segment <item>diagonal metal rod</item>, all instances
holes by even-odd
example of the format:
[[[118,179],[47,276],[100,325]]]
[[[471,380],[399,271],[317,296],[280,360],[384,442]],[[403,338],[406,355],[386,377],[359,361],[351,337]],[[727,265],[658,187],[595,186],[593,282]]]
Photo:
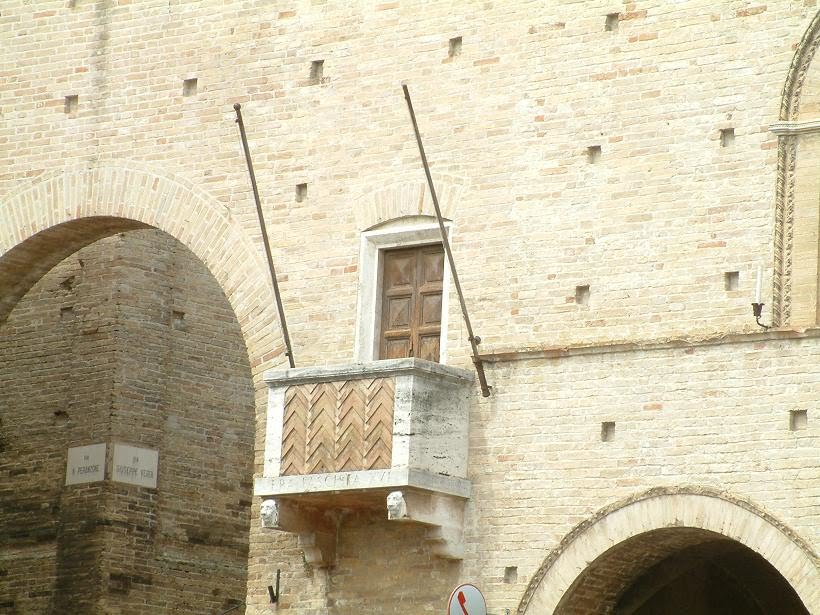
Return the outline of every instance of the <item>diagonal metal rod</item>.
[[[425,173],[430,191],[439,227],[442,241],[457,292],[470,343],[472,348],[472,358],[479,380],[482,396],[489,397],[491,388],[487,383],[483,365],[477,347],[481,340],[474,335],[469,318],[466,305],[449,243],[436,193],[418,127],[407,84],[402,84],[403,89]]]
[[[239,608],[239,607],[246,606],[246,602],[239,602],[239,603],[231,607],[227,610],[220,613],[217,615],[225,615]]]
[[[294,359],[279,288],[274,266],[268,237],[265,224],[258,190],[244,125],[241,113],[241,104],[235,103],[234,108],[239,129],[256,205],[266,256],[275,296],[279,318],[286,348],[286,353],[291,368],[295,367]]]

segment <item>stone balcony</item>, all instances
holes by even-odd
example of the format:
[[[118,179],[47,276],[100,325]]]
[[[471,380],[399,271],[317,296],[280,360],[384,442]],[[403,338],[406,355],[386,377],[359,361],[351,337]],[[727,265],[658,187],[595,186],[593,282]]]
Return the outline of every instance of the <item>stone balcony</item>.
[[[470,485],[467,480],[468,404],[474,374],[463,370],[413,358],[318,368],[301,368],[269,372],[264,376],[269,387],[264,473],[255,483],[255,495],[263,498],[262,517],[264,527],[297,533],[307,562],[322,566],[333,565],[337,518],[345,510],[368,509],[386,510],[388,520],[426,524],[433,551],[443,557],[461,559],[463,550],[461,538],[464,502],[470,497]]]

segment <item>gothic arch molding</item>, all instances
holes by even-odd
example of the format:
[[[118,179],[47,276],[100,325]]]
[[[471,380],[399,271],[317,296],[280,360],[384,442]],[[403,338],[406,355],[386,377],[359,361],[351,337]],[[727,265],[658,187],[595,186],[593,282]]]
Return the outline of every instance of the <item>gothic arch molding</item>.
[[[0,287],[12,290],[0,297],[0,324],[4,321],[17,302],[39,278],[66,256],[100,238],[128,230],[153,227],[168,233],[189,248],[207,267],[220,285],[235,313],[256,373],[255,358],[264,357],[265,361],[276,360],[284,352],[273,298],[263,261],[249,238],[231,218],[228,210],[203,191],[182,179],[138,163],[121,162],[63,169],[40,177],[33,183],[4,198],[0,207]]]
[[[562,599],[589,565],[607,551],[623,542],[646,533],[667,528],[691,528],[713,533],[734,540],[756,552],[768,561],[792,587],[810,612],[820,612],[820,559],[810,546],[785,525],[750,502],[709,489],[693,487],[653,489],[604,508],[574,528],[546,558],[531,580],[517,609],[517,615],[543,615],[554,613]]]
[[[820,11],[818,11],[813,18],[799,44],[796,50],[789,68],[783,91],[779,119],[783,121],[793,121],[798,119],[800,101],[800,97],[807,73],[820,42]]]
[[[802,225],[796,223],[796,201],[795,197],[798,153],[799,131],[779,132],[776,190],[772,319],[774,326],[784,326],[792,324],[793,296],[795,288],[793,262],[795,251],[795,228]],[[820,10],[814,16],[795,51],[783,88],[779,117],[780,123],[795,123],[799,119],[801,98],[806,78],[820,42]],[[816,315],[812,313],[810,325],[816,323]],[[810,271],[804,276],[800,271],[797,277],[811,277]],[[798,314],[797,320],[806,320],[805,316]],[[813,295],[816,304],[817,292],[815,287]],[[802,281],[798,278],[797,285]]]

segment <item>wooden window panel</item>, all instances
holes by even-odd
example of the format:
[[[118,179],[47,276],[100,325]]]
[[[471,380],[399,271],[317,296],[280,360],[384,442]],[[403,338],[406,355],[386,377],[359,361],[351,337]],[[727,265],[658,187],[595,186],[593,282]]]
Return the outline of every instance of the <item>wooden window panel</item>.
[[[441,244],[414,248],[385,251],[382,284],[382,317],[380,351],[380,358],[386,359],[410,357],[414,356],[432,361],[440,361],[440,349],[442,297],[442,287],[444,268],[444,254]]]
[[[418,358],[438,362],[440,354],[440,334],[425,336],[420,336]]]

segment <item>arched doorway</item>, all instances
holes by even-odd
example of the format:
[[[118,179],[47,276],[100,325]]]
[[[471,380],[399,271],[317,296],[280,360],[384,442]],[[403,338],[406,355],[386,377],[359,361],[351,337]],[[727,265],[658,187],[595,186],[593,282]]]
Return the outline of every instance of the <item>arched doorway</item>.
[[[254,449],[255,393],[263,369],[276,364],[281,338],[253,247],[222,208],[178,181],[135,168],[78,169],[47,178],[5,200],[0,208],[0,486],[0,576],[0,603],[16,612],[220,612],[245,600]],[[155,487],[116,479],[119,452],[133,448],[157,455]],[[69,482],[69,451],[102,445],[101,476],[85,482]]]
[[[803,615],[816,611],[820,602],[820,569],[817,555],[787,527],[746,501],[701,488],[670,488],[653,490],[605,508],[573,530],[548,556],[530,583],[518,610],[519,615],[574,614],[663,615],[682,612],[703,615],[734,613]]]
[[[218,612],[243,601],[245,595],[254,435],[254,392],[248,356],[237,320],[215,279],[190,251],[162,231],[146,229],[119,233],[78,250],[46,273],[17,303],[0,329],[0,396],[4,466],[0,538],[15,560],[6,570],[2,601],[22,612]],[[118,452],[123,447],[157,454],[155,486],[139,485],[117,476]],[[101,475],[85,482],[71,481],[69,452],[99,445],[106,447],[98,460],[104,464]]]
[[[690,528],[666,528],[645,533],[627,540],[600,556],[578,577],[556,608],[555,613],[563,615],[610,613],[614,615],[670,615],[683,613],[694,615],[809,615],[794,591],[777,571],[766,560],[744,545],[711,532]]]

